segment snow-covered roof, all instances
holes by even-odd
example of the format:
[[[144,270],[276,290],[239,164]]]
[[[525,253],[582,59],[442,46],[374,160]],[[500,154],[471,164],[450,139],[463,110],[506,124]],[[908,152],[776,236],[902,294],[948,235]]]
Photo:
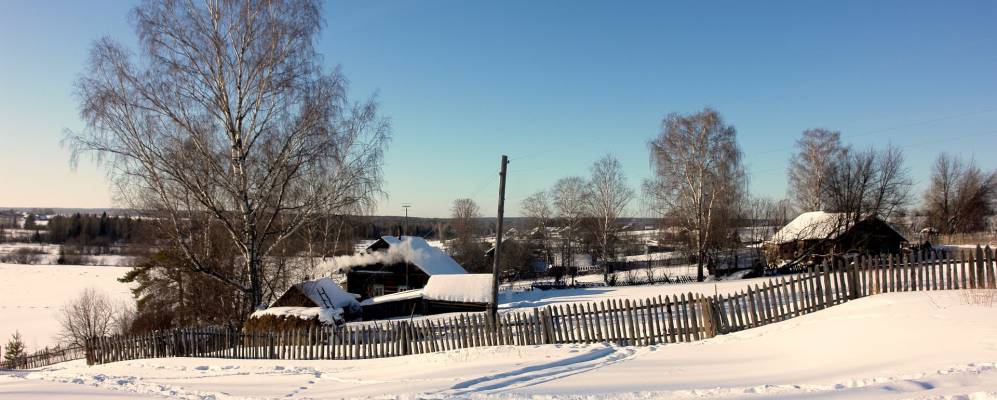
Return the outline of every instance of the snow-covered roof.
[[[462,275],[446,275],[432,276],[422,290],[423,297],[428,300],[476,303],[491,303],[492,274],[464,274]]]
[[[833,239],[839,236],[847,230],[848,224],[848,215],[844,213],[832,213],[820,211],[814,211],[801,214],[773,235],[769,242],[780,244],[801,240],[818,240]]]
[[[392,264],[400,262],[407,262],[417,267],[428,275],[466,274],[467,272],[454,260],[439,248],[432,245],[420,237],[404,236],[400,238],[393,236],[385,236],[380,239],[389,245],[387,250],[371,250],[365,253],[355,255],[335,257],[332,261],[334,268],[343,271],[348,270],[353,267],[376,264]]]
[[[329,278],[325,277],[314,280],[303,282],[293,285],[313,302],[321,307],[330,308],[343,308],[348,309],[353,305],[358,304],[354,295],[347,292],[338,284]]]
[[[423,297],[423,293],[422,289],[413,289],[370,298],[367,299],[361,302],[361,306],[366,306],[376,304],[415,299]]]

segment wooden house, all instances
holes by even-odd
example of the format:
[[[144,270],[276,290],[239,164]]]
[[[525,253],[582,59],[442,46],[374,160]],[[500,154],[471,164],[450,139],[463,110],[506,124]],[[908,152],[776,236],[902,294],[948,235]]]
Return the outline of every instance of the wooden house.
[[[849,214],[816,211],[803,213],[773,235],[764,245],[768,261],[772,265],[791,260],[801,260],[808,257],[819,258],[832,255],[879,253],[897,253],[909,242],[906,238],[888,223],[877,217],[867,217],[855,222]]]
[[[429,245],[423,238],[406,236],[385,236],[374,242],[360,255],[337,258],[337,268],[346,274],[346,291],[360,295],[364,299],[421,288],[425,286],[432,276],[441,275],[468,274],[465,270],[454,260],[440,249]]]

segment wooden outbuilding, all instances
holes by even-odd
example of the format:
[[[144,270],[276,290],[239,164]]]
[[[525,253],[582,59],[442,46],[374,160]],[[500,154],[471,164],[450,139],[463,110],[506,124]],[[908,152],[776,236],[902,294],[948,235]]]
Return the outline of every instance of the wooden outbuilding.
[[[361,310],[360,304],[355,295],[348,293],[338,284],[328,277],[307,281],[293,285],[265,309],[254,312],[247,321],[243,328],[247,331],[269,331],[313,326],[341,324],[347,321],[360,318]]]
[[[895,253],[900,252],[909,241],[897,230],[887,222],[875,216],[865,217],[856,222],[849,213],[831,213],[818,211],[803,213],[777,232],[764,244],[766,255],[770,265],[776,265],[790,261],[805,261],[808,257],[815,260],[832,255]]]

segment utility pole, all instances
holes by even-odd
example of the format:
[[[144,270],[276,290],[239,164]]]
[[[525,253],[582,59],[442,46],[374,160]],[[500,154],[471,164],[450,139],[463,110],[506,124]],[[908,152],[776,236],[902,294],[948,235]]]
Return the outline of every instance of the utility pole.
[[[498,293],[500,269],[501,248],[503,231],[504,203],[505,197],[505,188],[508,159],[506,155],[502,155],[501,160],[498,207],[497,214],[497,227],[493,268],[492,297],[489,311],[493,322],[493,327],[498,325],[494,323],[497,321],[498,297]]]
[[[408,211],[412,204],[408,203],[403,203],[402,206],[405,210],[405,214],[403,232],[404,230],[403,235],[408,235]]]
[[[405,210],[405,214],[403,230],[404,231],[403,235],[408,235],[408,222],[407,224],[408,216],[408,211],[411,206],[411,203],[403,203],[402,206]],[[410,275],[409,268],[410,263],[405,263],[405,284],[406,290],[411,289],[409,278]]]

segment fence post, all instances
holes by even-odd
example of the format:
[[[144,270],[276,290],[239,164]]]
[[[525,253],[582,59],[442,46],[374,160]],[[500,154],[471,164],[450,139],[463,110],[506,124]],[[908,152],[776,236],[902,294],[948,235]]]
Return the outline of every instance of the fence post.
[[[858,266],[862,259],[861,256],[852,261],[850,264],[846,264],[848,280],[848,284],[851,294],[851,301],[860,298],[859,283],[859,270]]]
[[[987,287],[991,289],[997,289],[997,272],[994,271],[994,253],[988,244],[986,249],[986,273],[988,282]]]
[[[401,321],[399,327],[400,334],[399,338],[401,346],[401,355],[407,355],[411,354],[408,341],[408,335],[409,335],[407,327],[408,324],[407,321]]]
[[[714,311],[714,301],[713,297],[702,297],[699,302],[702,312],[704,324],[704,334],[705,338],[711,338],[716,336],[717,332],[716,319],[716,315]]]
[[[552,336],[551,331],[552,322],[550,319],[549,308],[545,308],[541,309],[540,312],[539,317],[541,325],[542,338],[544,344],[553,344]]]

